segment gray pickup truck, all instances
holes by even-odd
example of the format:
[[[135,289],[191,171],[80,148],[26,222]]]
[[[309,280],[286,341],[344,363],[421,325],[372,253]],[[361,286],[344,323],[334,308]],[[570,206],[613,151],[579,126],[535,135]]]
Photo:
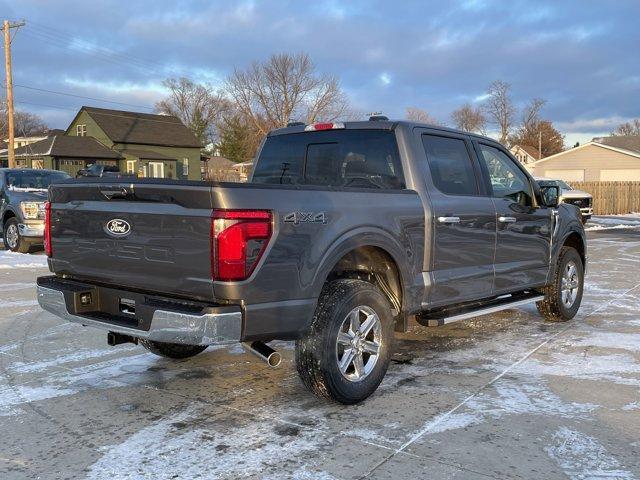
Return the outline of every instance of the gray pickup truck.
[[[182,359],[202,352],[207,346],[239,342],[274,366],[280,355],[265,343],[275,339],[296,341],[295,362],[303,383],[316,394],[347,404],[359,402],[374,392],[387,371],[394,345],[394,331],[405,331],[412,316],[423,326],[434,327],[535,301],[544,318],[559,322],[573,318],[581,303],[587,245],[578,207],[558,203],[558,187],[540,188],[503,146],[489,138],[416,123],[375,119],[371,121],[290,126],[270,133],[261,147],[250,183],[242,184],[139,179],[123,182],[89,179],[51,185],[46,212],[45,243],[52,275],[37,279],[40,306],[66,320],[106,330],[109,344],[137,342],[158,355]]]
[[[44,220],[44,206],[47,199],[47,191],[50,183],[70,178],[68,174],[60,171],[37,169],[15,169],[1,168],[0,173],[0,230],[5,248],[15,252],[28,253],[34,246],[43,244]]]

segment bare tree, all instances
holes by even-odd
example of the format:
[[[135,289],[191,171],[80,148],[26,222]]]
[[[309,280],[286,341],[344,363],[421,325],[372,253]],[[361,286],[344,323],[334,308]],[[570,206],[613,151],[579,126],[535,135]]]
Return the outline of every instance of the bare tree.
[[[406,117],[408,120],[422,123],[433,124],[437,125],[439,122],[425,110],[415,107],[406,107]]]
[[[621,124],[613,131],[611,133],[612,136],[640,136],[640,118],[637,118],[630,121],[631,122],[626,122]]]
[[[515,114],[515,109],[510,94],[510,84],[500,80],[496,80],[487,89],[488,98],[485,104],[485,111],[490,120],[499,127],[500,135],[499,141],[506,145],[509,134],[513,126],[513,121]]]
[[[169,96],[155,105],[158,112],[176,116],[191,129],[203,146],[215,140],[216,132],[215,127],[222,114],[229,106],[229,102],[218,92],[209,85],[196,83],[186,78],[169,78],[162,83],[169,91]]]
[[[451,113],[451,117],[456,128],[467,132],[485,134],[486,132],[486,125],[487,121],[481,107],[473,107],[471,104],[467,103]]]
[[[271,129],[285,126],[289,121],[297,119],[312,123],[319,121],[332,121],[342,117],[348,113],[348,103],[336,77],[316,73],[315,66],[307,54],[281,54],[273,55],[264,62],[254,62],[245,70],[236,69],[226,82],[226,90],[235,103],[239,111],[253,122],[254,126],[261,134],[265,134]]]
[[[48,129],[47,125],[40,116],[28,112],[20,111],[14,111],[14,120],[15,132],[17,136],[30,136],[30,135],[46,133]],[[0,108],[0,140],[6,139],[8,132],[7,115],[6,102]]]
[[[539,98],[534,98],[527,105],[523,110],[522,115],[521,124],[519,128],[523,130],[536,130],[539,122],[540,122],[540,111],[542,107],[546,104],[546,100]]]

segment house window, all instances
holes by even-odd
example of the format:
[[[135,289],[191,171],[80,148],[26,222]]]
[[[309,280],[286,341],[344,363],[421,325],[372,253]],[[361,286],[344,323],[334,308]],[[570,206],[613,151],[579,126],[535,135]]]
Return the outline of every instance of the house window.
[[[154,178],[164,178],[164,163],[160,162],[149,162],[149,177]]]
[[[76,130],[77,136],[86,136],[87,129],[86,124],[79,124],[76,126]]]
[[[127,160],[127,173],[131,173],[131,174],[135,173],[136,163],[136,161],[134,160]]]
[[[189,159],[187,158],[183,158],[182,161],[182,172],[184,176],[188,176],[189,174]]]

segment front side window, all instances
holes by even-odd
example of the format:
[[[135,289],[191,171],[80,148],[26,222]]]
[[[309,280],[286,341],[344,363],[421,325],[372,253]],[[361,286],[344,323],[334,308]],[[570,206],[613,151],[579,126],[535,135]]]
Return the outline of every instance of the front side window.
[[[483,162],[489,177],[494,198],[495,197],[509,199],[516,203],[528,206],[532,205],[532,195],[531,186],[527,177],[518,167],[505,153],[494,147],[481,144],[481,162]]]
[[[252,183],[298,184],[352,188],[392,189],[404,189],[405,184],[394,132],[383,130],[357,130],[343,129],[300,133],[274,136],[268,137],[258,159],[252,179]]]
[[[461,139],[431,135],[423,135],[422,139],[433,183],[438,190],[448,195],[478,195],[478,184],[470,155],[465,141]]]

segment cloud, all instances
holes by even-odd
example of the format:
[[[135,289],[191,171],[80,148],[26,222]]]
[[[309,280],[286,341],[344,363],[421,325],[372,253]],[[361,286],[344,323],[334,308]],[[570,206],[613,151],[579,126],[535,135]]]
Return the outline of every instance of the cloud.
[[[220,86],[230,72],[277,52],[308,52],[321,72],[338,76],[356,107],[363,111],[381,110],[391,117],[402,117],[407,106],[421,107],[445,122],[453,110],[466,101],[481,102],[486,86],[497,78],[511,83],[514,100],[520,107],[535,96],[549,100],[542,113],[570,133],[608,131],[617,120],[640,116],[637,99],[640,95],[640,64],[634,61],[640,36],[636,20],[640,14],[640,3],[619,1],[612,7],[599,2],[513,0],[509,3],[480,0],[431,3],[427,9],[420,0],[409,0],[401,6],[381,0],[299,2],[274,0],[230,2],[198,0],[183,2],[141,0],[123,5],[119,0],[97,0],[93,2],[24,0],[18,3],[0,0],[0,8],[10,18],[25,18],[27,22],[14,39],[14,82],[30,86],[135,104],[151,105],[162,96],[161,81],[168,76],[185,76]],[[20,106],[42,115],[55,127],[65,127],[75,109],[88,101],[16,88],[17,101],[62,107]]]

